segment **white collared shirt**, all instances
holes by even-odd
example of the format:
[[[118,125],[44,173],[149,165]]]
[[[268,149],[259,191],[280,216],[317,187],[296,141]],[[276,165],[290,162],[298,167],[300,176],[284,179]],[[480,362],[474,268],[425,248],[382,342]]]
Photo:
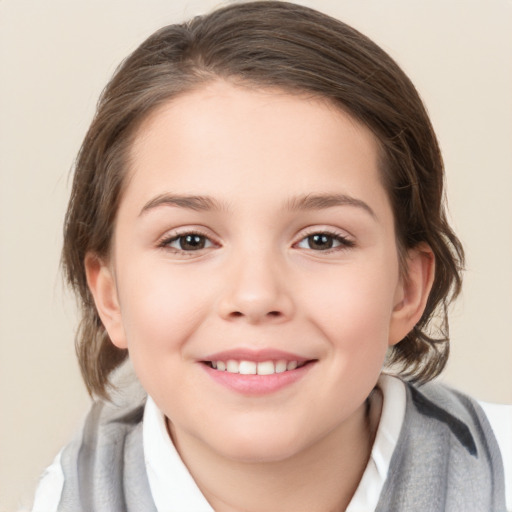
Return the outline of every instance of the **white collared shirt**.
[[[164,415],[149,396],[145,408],[143,422],[143,444],[146,467],[150,489],[158,512],[181,512],[185,511],[204,512],[215,512],[197,486],[194,480],[181,459],[167,432]],[[387,375],[381,375],[378,384],[383,396],[382,412],[371,456],[359,485],[348,507],[345,512],[367,512],[375,510],[386,479],[392,455],[399,437],[405,414],[406,395],[404,383],[398,379]],[[57,510],[64,482],[59,454],[52,465],[45,472],[38,488],[32,512],[53,512]]]
[[[148,398],[144,415],[143,432],[143,439],[147,473],[153,498],[158,512],[169,512],[189,510],[196,512],[215,512],[201,492],[179,456],[167,432],[165,418],[151,398]],[[381,375],[378,385],[383,395],[383,406],[379,425],[369,461],[359,485],[348,507],[345,512],[367,512],[375,510],[388,472],[390,461],[400,433],[405,413],[406,394],[403,382],[393,377]]]

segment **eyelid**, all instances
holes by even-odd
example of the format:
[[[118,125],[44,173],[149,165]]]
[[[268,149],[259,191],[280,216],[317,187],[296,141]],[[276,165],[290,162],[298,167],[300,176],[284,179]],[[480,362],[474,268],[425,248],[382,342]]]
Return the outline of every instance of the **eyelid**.
[[[197,235],[206,238],[212,245],[214,247],[219,247],[220,243],[216,239],[216,237],[212,235],[210,231],[198,226],[185,226],[177,228],[168,231],[158,239],[156,243],[157,247],[166,250],[176,253],[182,254],[193,255],[190,253],[198,253],[212,248],[212,247],[208,247],[194,251],[186,251],[170,247],[168,244],[178,239],[187,235]]]
[[[222,246],[216,236],[212,234],[210,230],[199,226],[182,226],[168,231],[158,239],[156,243],[157,247],[177,254],[181,254],[191,256],[195,253],[201,253],[212,248]],[[313,252],[320,252],[325,254],[342,250],[347,250],[356,245],[353,236],[345,231],[337,228],[318,225],[305,228],[298,233],[292,246],[296,248],[302,241],[311,236],[317,234],[324,234],[329,236],[340,242],[340,245],[329,249],[321,250],[308,249]],[[170,247],[168,244],[186,235],[196,235],[206,238],[212,245],[195,251],[188,251]]]
[[[321,226],[311,226],[303,230],[297,235],[296,240],[293,244],[294,247],[307,238],[316,234],[324,234],[332,237],[340,242],[340,246],[322,250],[324,251],[309,249],[313,252],[326,253],[350,249],[356,245],[354,237],[345,231],[338,228],[328,227],[319,225]]]

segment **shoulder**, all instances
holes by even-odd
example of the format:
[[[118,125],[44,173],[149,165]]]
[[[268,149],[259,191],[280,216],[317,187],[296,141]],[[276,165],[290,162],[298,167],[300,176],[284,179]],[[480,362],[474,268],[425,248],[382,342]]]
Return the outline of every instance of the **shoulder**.
[[[79,495],[94,495],[96,487],[102,482],[116,482],[131,477],[132,468],[127,466],[125,459],[129,457],[138,463],[134,466],[143,468],[144,464],[137,464],[143,459],[141,438],[142,424],[145,404],[144,400],[135,400],[131,403],[113,403],[100,401],[93,403],[80,430],[71,441],[63,448],[54,461],[43,473],[35,495],[32,512],[51,512],[59,510],[59,506],[65,510],[95,509],[81,504]],[[108,499],[115,505],[114,500],[120,501],[115,495]],[[133,479],[144,482],[137,473]],[[121,467],[113,467],[113,461]],[[114,506],[111,510],[118,510]]]
[[[416,503],[416,510],[424,510],[417,505],[419,500],[425,502],[425,510],[476,511],[487,510],[500,511],[505,510],[504,499],[504,481],[503,466],[498,445],[490,425],[482,409],[473,398],[434,381],[421,386],[406,384],[406,411],[403,425],[391,464],[388,492],[410,504]]]
[[[501,471],[503,466],[499,447],[492,428],[483,409],[475,399],[461,392],[437,382],[431,382],[421,386],[407,384],[407,397],[406,420],[411,426],[421,427],[426,425],[452,442],[451,449],[462,455],[470,457],[471,462],[479,461],[481,466],[485,464],[495,473]]]
[[[453,493],[459,494],[464,490],[466,497],[471,496],[476,502],[494,494],[494,505],[490,510],[502,510],[501,506],[505,486],[501,454],[491,426],[483,410],[476,400],[467,395],[438,382],[431,382],[421,386],[407,384],[407,400],[405,425],[410,437],[408,445],[417,453],[419,442],[424,443],[421,450],[427,461],[433,462],[430,471],[437,471],[444,475],[447,499]],[[429,470],[422,467],[423,472]]]
[[[417,386],[410,384],[406,384],[407,394],[406,422],[413,427],[423,427],[427,425],[435,431],[444,432],[459,443],[467,454],[474,457],[484,456],[492,462],[501,463],[498,446],[491,427],[483,410],[476,400],[458,391],[437,382],[432,382],[421,386]]]
[[[145,402],[135,401],[131,404],[117,404],[109,402],[98,401],[93,404],[83,424],[82,428],[72,441],[62,451],[61,462],[66,482],[76,480],[76,484],[92,480],[93,473],[97,476],[99,471],[109,473],[107,460],[118,460],[130,444],[132,439],[141,437],[142,424]],[[90,475],[90,479],[83,476]]]

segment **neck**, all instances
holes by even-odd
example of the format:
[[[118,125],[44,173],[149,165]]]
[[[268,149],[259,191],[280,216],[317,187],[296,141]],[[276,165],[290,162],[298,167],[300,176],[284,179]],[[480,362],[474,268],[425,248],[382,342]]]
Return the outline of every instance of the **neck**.
[[[369,459],[380,416],[381,402],[380,393],[374,392],[365,404],[346,422],[312,445],[285,460],[266,462],[247,462],[228,459],[213,451],[185,433],[177,431],[171,424],[169,429],[177,449],[201,491],[216,512],[255,512],[275,510],[278,502],[280,512],[307,510],[311,512],[338,512],[346,509],[361,479]]]

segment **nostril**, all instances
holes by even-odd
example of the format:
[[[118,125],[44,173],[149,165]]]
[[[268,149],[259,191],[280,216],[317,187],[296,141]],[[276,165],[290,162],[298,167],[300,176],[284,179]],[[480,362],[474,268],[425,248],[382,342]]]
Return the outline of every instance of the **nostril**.
[[[238,318],[246,316],[243,312],[237,311],[232,311],[229,315],[233,318]],[[281,316],[283,314],[279,311],[271,311],[266,314],[267,317],[271,317],[276,318]]]

